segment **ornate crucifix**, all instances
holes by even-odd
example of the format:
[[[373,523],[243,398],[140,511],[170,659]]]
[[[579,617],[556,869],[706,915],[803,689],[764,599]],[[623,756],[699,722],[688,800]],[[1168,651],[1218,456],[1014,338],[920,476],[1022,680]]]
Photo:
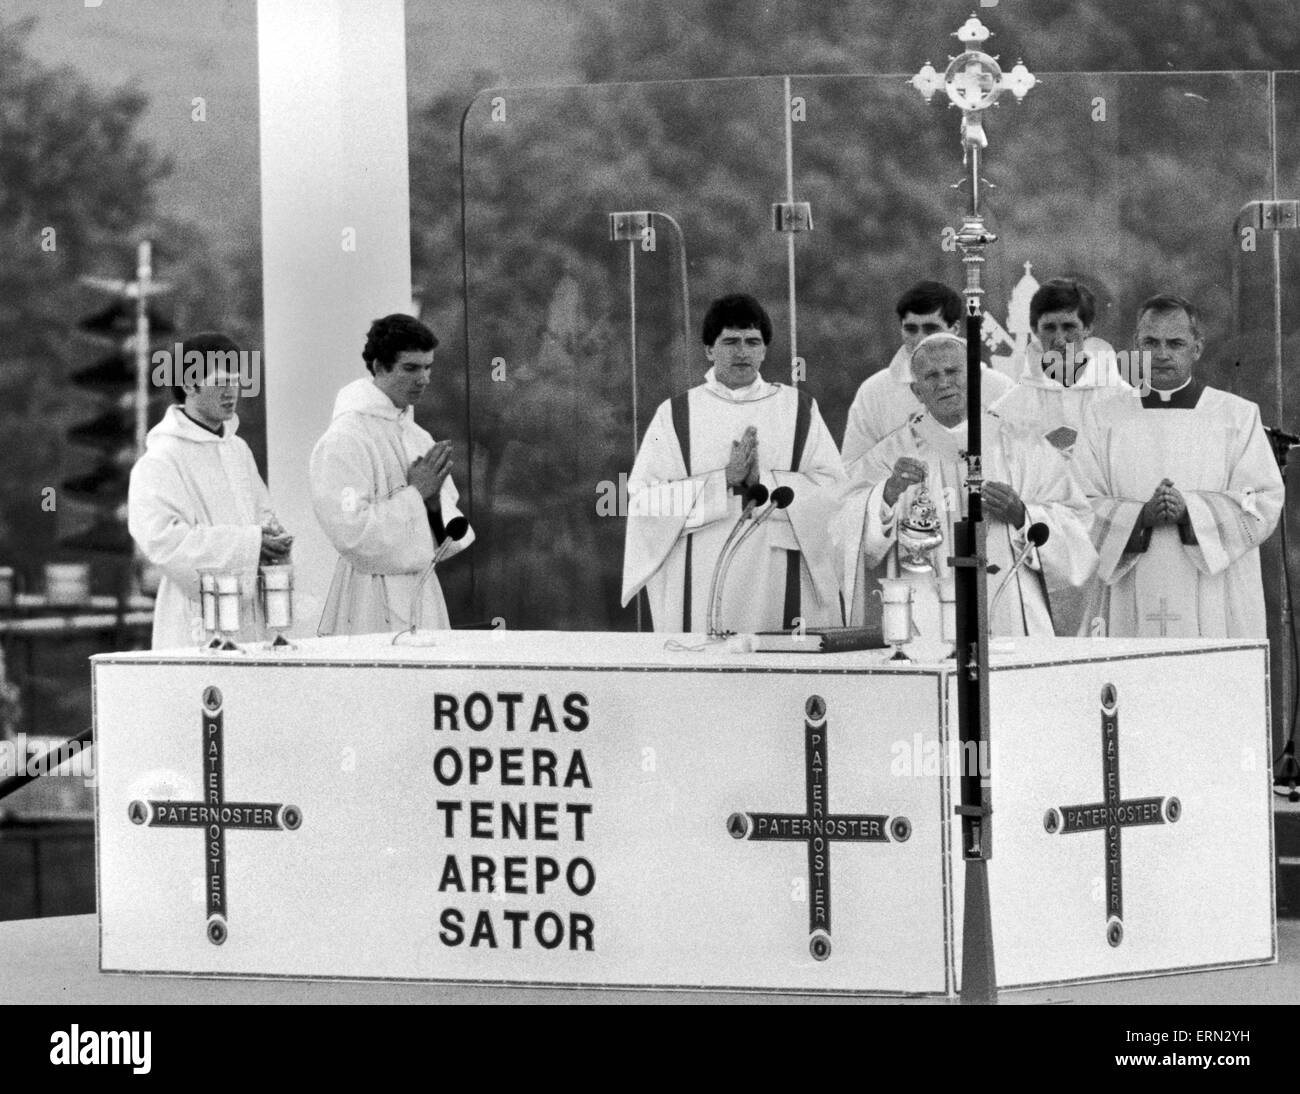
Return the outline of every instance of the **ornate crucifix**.
[[[991,34],[974,14],[955,34],[965,49],[948,64],[942,78],[928,62],[910,81],[929,101],[942,86],[952,106],[961,110],[961,144],[969,181],[969,205],[955,237],[966,270],[967,414],[967,516],[954,527],[954,566],[956,589],[956,686],[962,755],[987,755],[989,737],[988,678],[988,618],[986,528],[982,514],[982,409],[980,388],[983,250],[997,239],[984,225],[980,204],[980,158],[988,143],[981,117],[1007,89],[1019,100],[1037,82],[1021,62],[1005,75],[995,59],[981,49]],[[963,769],[960,779],[962,853],[966,863],[966,882],[962,990],[963,1002],[994,1002],[996,990],[986,861],[991,857],[991,788],[987,773]]]

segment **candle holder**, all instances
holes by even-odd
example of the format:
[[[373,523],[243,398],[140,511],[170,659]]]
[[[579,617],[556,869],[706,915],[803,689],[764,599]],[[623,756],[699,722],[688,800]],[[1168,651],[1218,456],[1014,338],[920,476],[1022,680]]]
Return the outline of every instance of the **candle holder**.
[[[880,578],[880,589],[874,591],[882,600],[882,634],[884,641],[893,647],[895,652],[890,660],[910,660],[902,648],[914,637],[914,632],[911,608],[912,604],[913,588],[910,582],[897,578]]]
[[[948,651],[945,656],[950,659],[955,657],[956,645],[956,582],[952,576],[938,578],[938,589],[941,612],[941,639]]]
[[[277,652],[297,648],[283,633],[293,626],[292,594],[293,590],[293,573],[291,564],[264,566],[259,573],[259,595],[263,617],[267,628],[274,636],[267,646],[269,650]]]
[[[201,619],[204,636],[200,652],[221,649],[222,641],[218,633],[217,576],[214,571],[199,571],[200,591]]]
[[[219,572],[214,575],[216,588],[215,592],[217,628],[221,639],[216,649],[223,651],[243,652],[232,637],[240,631],[242,624],[241,615],[242,575],[237,572]]]

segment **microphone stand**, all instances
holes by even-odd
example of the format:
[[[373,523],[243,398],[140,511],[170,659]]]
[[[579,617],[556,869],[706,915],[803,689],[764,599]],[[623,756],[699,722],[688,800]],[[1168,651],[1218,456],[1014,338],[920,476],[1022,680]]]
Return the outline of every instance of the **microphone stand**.
[[[1029,527],[1027,531],[1027,543],[1015,560],[989,606],[988,613],[991,627],[997,604],[1010,585],[1012,579],[1031,556],[1034,549],[1046,543],[1049,535],[1048,525],[1038,522]]]
[[[760,483],[755,483],[747,488],[742,513],[726,539],[716,561],[710,584],[706,622],[709,637],[722,637],[716,633],[713,606],[724,562],[729,556],[729,552],[746,522],[752,518],[754,508],[767,502],[768,498],[768,490]]]
[[[462,515],[452,519],[446,527],[446,538],[436,548],[432,559],[421,576],[413,593],[408,611],[408,618],[412,621],[409,630],[396,632],[392,645],[431,646],[436,642],[433,632],[420,629],[422,618],[422,591],[436,567],[464,537],[468,530],[468,521]]]
[[[708,625],[710,638],[725,638],[730,632],[723,632],[720,628],[721,603],[727,573],[741,546],[750,538],[760,525],[779,509],[785,509],[795,497],[790,487],[778,487],[771,493],[769,505],[752,522],[736,540],[725,545],[715,568],[714,579],[710,591]],[[743,515],[737,529],[745,519]]]

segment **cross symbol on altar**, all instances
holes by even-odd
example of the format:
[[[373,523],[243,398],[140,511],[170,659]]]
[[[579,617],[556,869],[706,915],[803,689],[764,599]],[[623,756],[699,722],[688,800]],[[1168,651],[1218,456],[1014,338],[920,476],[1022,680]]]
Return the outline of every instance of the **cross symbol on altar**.
[[[1168,611],[1167,598],[1161,597],[1159,603],[1160,607],[1159,612],[1150,613],[1145,616],[1147,622],[1160,622],[1160,637],[1167,637],[1167,622],[1181,621],[1181,616]]]
[[[801,813],[731,813],[726,824],[728,833],[737,840],[801,842],[806,845],[809,885],[809,949],[815,960],[825,961],[831,953],[831,898],[830,851],[832,842],[901,843],[911,837],[911,822],[904,816],[829,813],[828,799],[826,703],[820,695],[809,696],[805,706],[805,811]]]
[[[1158,796],[1135,799],[1123,799],[1120,788],[1117,689],[1108,682],[1101,692],[1103,802],[1049,808],[1044,816],[1044,826],[1048,834],[1069,834],[1092,831],[1104,831],[1106,920],[1107,940],[1112,947],[1119,947],[1123,938],[1122,832],[1124,828],[1177,822],[1182,812],[1179,798]]]
[[[207,937],[214,945],[221,945],[228,937],[226,887],[226,831],[233,829],[248,829],[264,831],[296,830],[302,823],[302,812],[295,806],[275,803],[233,802],[225,800],[223,757],[223,697],[220,689],[209,685],[202,694],[203,755],[206,791],[202,801],[150,800],[146,802],[134,800],[129,804],[128,815],[133,823],[162,828],[196,828],[204,830],[206,859]]]

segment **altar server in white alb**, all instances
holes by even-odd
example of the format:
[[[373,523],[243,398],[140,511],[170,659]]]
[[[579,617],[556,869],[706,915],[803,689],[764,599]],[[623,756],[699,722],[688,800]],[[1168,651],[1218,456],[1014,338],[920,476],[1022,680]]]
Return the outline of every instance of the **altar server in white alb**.
[[[346,385],[337,395],[331,424],[312,451],[310,473],[314,509],[321,526],[340,555],[318,629],[321,635],[393,632],[416,625],[430,629],[448,628],[450,621],[438,578],[429,568],[469,546],[475,537],[471,528],[458,541],[448,538],[447,527],[463,515],[457,507],[458,493],[451,478],[450,442],[437,442],[414,421],[414,407],[429,384],[437,339],[428,327],[408,315],[393,314],[372,322],[362,356],[370,375]]]
[[[992,405],[1001,418],[1038,433],[1068,458],[1072,456],[1080,432],[1098,404],[1114,398],[1137,398],[1137,392],[1126,380],[1126,375],[1139,379],[1129,367],[1134,359],[1126,353],[1123,362],[1106,340],[1092,336],[1096,299],[1087,286],[1074,279],[1060,278],[1047,281],[1034,292],[1028,307],[1032,338],[1026,354],[1024,369],[1015,387]],[[1052,599],[1053,623],[1060,637],[1088,633],[1101,588],[1096,576],[1076,591],[1057,589]]]
[[[924,409],[875,447],[855,468],[834,528],[854,623],[869,618],[867,600],[879,576],[898,577],[896,532],[901,515],[906,517],[920,487],[925,484],[944,535],[944,543],[931,553],[939,577],[951,573],[947,560],[953,548],[953,525],[967,510],[966,471],[967,416],[966,341],[951,334],[937,334],[922,340],[912,356],[913,388]],[[987,559],[1000,570],[988,579],[990,604],[1004,580],[1014,583],[1000,599],[990,622],[991,634],[1052,636],[1049,590],[1061,586],[1082,585],[1096,569],[1097,555],[1087,534],[1092,512],[1066,461],[1048,442],[986,410],[983,422],[984,515],[987,522]],[[1013,563],[1026,547],[1028,528],[1037,522],[1048,526],[1048,539],[1042,547],[1032,548],[1026,565],[1013,574]]]
[[[630,475],[622,600],[624,606],[645,587],[656,632],[700,632],[708,630],[708,596],[719,553],[745,510],[745,491],[757,483],[771,491],[783,486],[794,491],[789,507],[774,510],[737,551],[724,586],[719,624],[724,631],[748,632],[842,623],[838,585],[826,530],[843,475],[839,454],[812,397],[794,387],[765,381],[759,373],[773,334],[771,320],[756,299],[740,293],[715,300],[704,317],[702,336],[709,367],[702,384],[661,404],[648,427]]]
[[[279,524],[271,510],[268,493],[247,443],[237,436],[236,408],[240,392],[239,346],[224,334],[205,332],[185,340],[181,361],[172,361],[174,404],[148,433],[146,450],[131,471],[128,500],[128,527],[143,556],[163,573],[155,602],[152,648],[167,649],[201,644],[204,636],[200,596],[200,571],[235,572],[241,577],[240,640],[262,637],[255,595],[258,563],[287,562],[292,539]]]
[[[887,367],[871,375],[861,385],[849,410],[841,453],[846,472],[852,473],[852,464],[923,408],[912,388],[913,377],[909,362],[913,351],[921,340],[935,333],[956,333],[964,308],[961,296],[949,286],[936,281],[921,281],[909,288],[897,301],[896,308],[902,342]],[[986,365],[982,369],[981,398],[983,405],[989,406],[1012,389],[1012,380]]]
[[[1003,419],[1036,430],[1065,455],[1071,454],[1086,417],[1097,404],[1116,397],[1135,397],[1135,392],[1121,368],[1121,360],[1109,343],[1092,335],[1096,298],[1086,286],[1075,279],[1060,278],[1047,281],[1034,292],[1030,302],[1030,324],[1033,332],[1022,373],[1015,387],[992,405]],[[1132,359],[1126,354],[1124,364]]]
[[[1282,479],[1254,403],[1200,383],[1193,371],[1204,347],[1197,308],[1181,297],[1162,293],[1145,301],[1138,312],[1135,348],[1150,355],[1150,392],[1139,399],[1114,400],[1098,408],[1074,461],[1097,514],[1092,532],[1099,551],[1105,625],[1112,636],[1266,638],[1266,619],[1258,547],[1277,527],[1284,500]]]

